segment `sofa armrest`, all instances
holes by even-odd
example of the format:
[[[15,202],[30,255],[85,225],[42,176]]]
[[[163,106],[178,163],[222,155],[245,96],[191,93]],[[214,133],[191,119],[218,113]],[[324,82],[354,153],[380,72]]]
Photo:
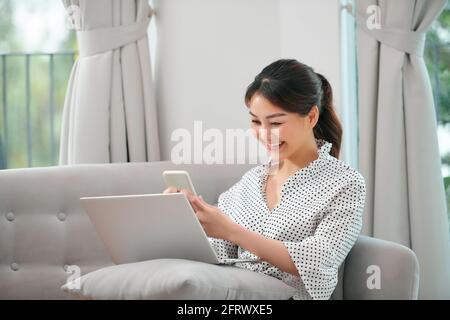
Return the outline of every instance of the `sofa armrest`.
[[[419,279],[419,266],[417,258],[414,252],[405,246],[392,242],[364,236],[360,236],[348,256],[345,263],[344,280],[343,287],[344,299],[399,299],[404,300],[417,299],[418,295]]]

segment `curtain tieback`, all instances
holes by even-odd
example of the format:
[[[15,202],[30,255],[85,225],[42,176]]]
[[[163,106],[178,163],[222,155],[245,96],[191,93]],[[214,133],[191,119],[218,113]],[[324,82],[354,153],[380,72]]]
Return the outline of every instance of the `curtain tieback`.
[[[79,47],[79,56],[82,57],[90,56],[101,53],[110,51],[121,47],[127,44],[135,42],[146,36],[148,25],[150,21],[150,17],[146,17],[144,20],[129,25],[98,29],[77,31],[77,36]]]
[[[356,19],[358,27],[381,43],[403,52],[421,57],[423,56],[426,37],[426,32],[407,30],[387,27],[381,24],[380,28],[368,29],[366,21],[367,17],[357,14]]]

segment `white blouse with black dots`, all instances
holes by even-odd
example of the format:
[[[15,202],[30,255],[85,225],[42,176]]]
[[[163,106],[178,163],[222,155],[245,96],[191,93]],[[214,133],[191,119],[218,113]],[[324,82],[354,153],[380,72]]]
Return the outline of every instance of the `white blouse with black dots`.
[[[308,165],[291,175],[282,186],[280,203],[270,211],[267,205],[265,193],[265,184],[269,173],[270,161],[251,169],[234,185],[219,196],[218,207],[234,221],[248,229],[252,230],[272,239],[283,241],[299,273],[299,277],[282,271],[266,262],[254,263],[237,263],[236,266],[262,273],[278,278],[297,289],[294,299],[329,299],[336,287],[338,276],[338,269],[354,244],[362,228],[362,218],[365,200],[365,181],[361,174],[343,162],[330,155],[331,143],[317,139],[319,157]],[[226,240],[209,238],[210,242],[217,253],[219,259],[232,258],[259,258],[250,252]]]

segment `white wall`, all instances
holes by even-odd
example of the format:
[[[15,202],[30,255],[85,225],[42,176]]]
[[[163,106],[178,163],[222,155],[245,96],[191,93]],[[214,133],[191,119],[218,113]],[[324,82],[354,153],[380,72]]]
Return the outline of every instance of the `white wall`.
[[[324,75],[330,83],[333,90],[335,105],[339,112],[340,106],[340,36],[340,0],[280,0],[280,38],[281,56],[294,58],[314,68],[315,71]]]
[[[243,101],[246,87],[263,67],[280,58],[293,58],[310,65],[329,78],[336,94],[336,104],[339,105],[339,0],[153,0],[155,15],[150,34],[150,45],[157,50],[152,52],[152,58],[155,66],[154,73],[158,107],[158,118],[162,160],[170,159],[170,150],[175,143],[170,141],[171,132],[179,127],[193,130],[193,121],[203,120],[204,130],[208,128],[248,128],[250,123],[247,109]]]

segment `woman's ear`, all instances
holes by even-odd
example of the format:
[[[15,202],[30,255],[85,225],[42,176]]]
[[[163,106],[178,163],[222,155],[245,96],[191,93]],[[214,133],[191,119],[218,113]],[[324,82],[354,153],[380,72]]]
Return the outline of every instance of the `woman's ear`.
[[[315,104],[311,109],[307,117],[308,119],[308,123],[309,123],[311,128],[314,128],[318,121],[319,117],[319,110],[317,106]]]

